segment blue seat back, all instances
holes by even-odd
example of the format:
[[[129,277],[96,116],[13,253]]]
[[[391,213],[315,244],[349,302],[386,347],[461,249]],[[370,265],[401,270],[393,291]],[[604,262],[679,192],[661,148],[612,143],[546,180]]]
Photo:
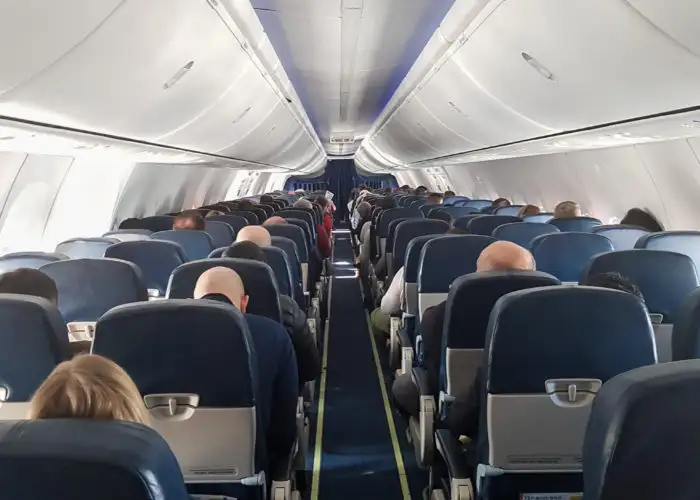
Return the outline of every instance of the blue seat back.
[[[605,383],[594,401],[583,448],[584,478],[584,499],[589,500],[603,500],[621,498],[644,500],[655,500],[663,498],[695,498],[700,487],[698,475],[691,472],[700,467],[700,457],[696,451],[700,445],[700,436],[697,432],[697,415],[700,410],[700,361],[673,362],[640,368],[622,374]]]
[[[549,223],[557,227],[562,232],[591,232],[593,228],[601,225],[602,223],[599,219],[591,217],[573,217],[569,218],[554,218],[549,221]]]
[[[277,283],[279,293],[290,297],[294,297],[293,278],[290,264],[288,260],[285,252],[281,249],[270,246],[271,247],[262,247],[267,263],[272,269]]]
[[[553,219],[553,213],[545,212],[547,213],[542,213],[523,217],[523,222],[536,223],[547,223]]]
[[[147,289],[157,290],[160,295],[165,295],[169,278],[174,269],[188,260],[184,250],[180,245],[171,241],[159,240],[146,240],[144,241],[126,241],[112,245],[105,253],[105,257],[124,260],[132,263],[140,268],[143,283]]]
[[[470,201],[470,198],[463,196],[461,196],[457,195],[459,196],[455,196],[448,198],[446,198],[443,203],[446,206],[453,206],[458,202],[466,202]]]
[[[208,219],[205,222],[205,227],[204,231],[211,237],[213,247],[216,248],[225,246],[229,246],[235,241],[235,234],[232,227],[225,222],[215,221]]]
[[[28,268],[37,269],[45,264],[62,260],[66,260],[70,257],[57,253],[31,252],[16,252],[3,255],[0,258],[0,273],[4,273],[10,271],[20,268]]]
[[[378,219],[376,230],[377,237],[382,238],[387,238],[390,222],[397,219],[412,219],[416,218],[419,219],[423,218],[422,212],[417,208],[392,208],[381,212]]]
[[[468,226],[471,220],[483,216],[480,214],[473,214],[471,215],[461,216],[457,218],[452,221],[452,226],[455,228],[460,229],[464,231],[468,231]]]
[[[165,440],[155,431],[139,424],[116,421],[69,419],[46,419],[37,421],[0,422],[0,478],[6,498],[93,500],[98,497],[102,500],[151,500],[155,499],[190,500],[177,460]]]
[[[107,248],[120,240],[113,238],[73,238],[60,243],[56,246],[56,253],[65,255],[72,259],[85,258],[100,258],[104,256]]]
[[[238,215],[228,214],[230,215],[225,215],[211,216],[206,218],[206,221],[214,221],[223,222],[229,225],[233,230],[236,235],[243,227],[249,224],[246,218]]]
[[[247,222],[248,225],[258,225],[265,221],[260,221],[258,217],[254,212],[245,210],[235,210],[229,214],[244,218]],[[214,217],[216,216],[211,216]]]
[[[650,233],[640,238],[635,246],[637,248],[656,250],[665,250],[680,253],[689,256],[694,262],[696,267],[700,269],[700,231],[667,231],[669,232]]]
[[[8,402],[24,402],[29,400],[39,386],[59,363],[68,358],[68,333],[60,313],[54,306],[44,299],[26,295],[0,294],[0,320],[2,324],[0,331],[0,344],[4,347],[0,352],[0,385],[5,385],[9,391]]]
[[[501,207],[494,210],[494,215],[517,216],[521,209],[526,205],[508,205],[510,206]]]
[[[612,243],[616,251],[633,249],[640,238],[648,234],[648,231],[640,227],[627,225],[601,225],[592,228],[592,232],[607,237]]]
[[[532,240],[538,236],[559,232],[558,228],[552,225],[544,223],[534,223],[524,224],[519,222],[501,225],[493,231],[492,236],[497,239],[513,242],[529,250]]]
[[[202,273],[214,267],[226,267],[232,269],[239,274],[243,282],[246,294],[250,297],[247,312],[253,314],[267,317],[281,323],[281,314],[279,302],[279,294],[273,270],[268,264],[244,259],[222,258],[212,258],[185,263],[174,270],[170,278],[166,294],[168,298],[177,299],[192,298],[196,283]]]
[[[700,288],[696,288],[684,301],[681,307],[676,313],[672,330],[672,361],[695,359],[700,359]]]
[[[174,216],[166,215],[160,215],[156,216],[152,216],[143,218],[140,221],[142,227],[149,230],[153,232],[158,232],[162,231],[171,230],[174,222],[175,218]]]
[[[134,263],[105,257],[102,259],[78,259],[53,262],[39,268],[55,281],[59,292],[59,308],[66,322],[93,322],[110,309],[119,305],[148,300],[147,290],[143,282],[140,269]]]
[[[188,260],[205,259],[214,248],[213,241],[210,235],[204,231],[194,230],[183,230],[170,230],[153,233],[150,239],[157,240],[161,240],[170,241],[179,244],[184,250]]]
[[[467,230],[472,234],[490,236],[497,227],[504,224],[523,222],[520,218],[514,216],[504,215],[483,215],[485,216],[475,217],[468,222]]]
[[[398,218],[400,219],[395,219],[390,222],[388,232],[386,243],[386,253],[393,253],[395,239],[395,235],[396,229],[400,223],[410,219],[402,218]],[[421,218],[417,220],[422,220]]]
[[[293,296],[297,301],[302,308],[305,302],[303,294],[301,263],[296,245],[293,240],[284,237],[272,236],[271,239],[271,243],[273,247],[281,249],[285,254],[290,267],[293,290]]]
[[[393,250],[393,261],[392,265],[394,273],[404,265],[407,250],[411,241],[418,236],[443,234],[449,230],[449,226],[446,222],[442,221],[426,219],[409,219],[403,221],[397,226],[395,234]]]
[[[439,207],[434,210],[448,214],[451,220],[457,219],[459,217],[467,215],[476,214],[480,213],[479,210],[472,207],[465,207],[451,206]]]
[[[316,237],[316,225],[313,214],[304,210],[294,208],[294,209],[289,208],[279,211],[276,215],[287,219],[288,223],[292,223],[289,219],[297,219],[305,222],[308,226],[311,237],[311,242],[315,245]]]
[[[532,240],[530,247],[536,262],[537,269],[552,274],[563,282],[578,283],[583,271],[593,257],[597,254],[614,251],[611,241],[603,236],[590,233],[567,232],[565,233],[552,233],[539,236]]]
[[[289,239],[294,242],[299,259],[301,263],[309,263],[308,245],[304,231],[301,227],[286,223],[288,224],[271,224],[264,226],[266,228],[273,238],[277,237]]]
[[[441,206],[439,205],[422,205],[419,209],[423,215],[423,217],[428,217],[429,213],[439,207]]]
[[[110,231],[102,235],[103,238],[110,238],[115,239],[119,241],[137,241],[149,239],[152,232],[147,229],[117,229],[119,230]]]
[[[488,207],[492,206],[493,202],[492,200],[480,199],[476,199],[463,202],[459,202],[459,206],[465,206],[474,208],[478,210]]]

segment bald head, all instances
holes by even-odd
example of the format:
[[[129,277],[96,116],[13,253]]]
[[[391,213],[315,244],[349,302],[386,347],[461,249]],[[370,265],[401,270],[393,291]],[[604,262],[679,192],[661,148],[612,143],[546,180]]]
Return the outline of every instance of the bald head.
[[[271,246],[271,235],[263,226],[244,226],[237,234],[236,242],[249,241],[254,243],[261,247]]]
[[[531,253],[524,248],[514,243],[506,241],[498,241],[491,244],[482,251],[477,261],[477,272],[505,270],[535,270],[535,262]]]
[[[278,216],[270,216],[264,223],[264,225],[279,224],[284,224],[288,221],[282,217]]]
[[[204,272],[197,281],[193,296],[197,300],[207,295],[214,294],[218,294],[226,296],[237,309],[245,313],[248,301],[248,297],[245,293],[244,285],[241,278],[234,270],[224,267],[214,267]]]

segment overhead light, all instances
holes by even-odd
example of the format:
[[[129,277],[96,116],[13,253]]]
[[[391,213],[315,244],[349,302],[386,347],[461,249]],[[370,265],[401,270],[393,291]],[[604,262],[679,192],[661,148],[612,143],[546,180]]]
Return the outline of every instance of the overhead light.
[[[172,88],[181,78],[191,70],[194,64],[193,60],[187,63],[174,74],[169,80],[164,83],[163,88],[165,90]]]
[[[525,52],[521,52],[521,56],[525,62],[538,72],[541,75],[548,80],[552,81],[556,81],[556,78],[553,72],[546,68],[543,64],[538,61],[531,55]]]

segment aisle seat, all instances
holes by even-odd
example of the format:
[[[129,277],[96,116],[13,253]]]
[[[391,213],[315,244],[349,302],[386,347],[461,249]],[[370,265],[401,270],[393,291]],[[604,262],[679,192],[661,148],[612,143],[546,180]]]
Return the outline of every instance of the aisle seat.
[[[451,223],[454,228],[459,229],[465,232],[469,232],[468,227],[469,223],[472,219],[483,216],[479,213],[480,214],[476,214],[461,216],[451,221]]]
[[[444,234],[449,230],[449,226],[446,222],[442,221],[426,219],[408,219],[398,224],[395,230],[395,234],[393,247],[392,264],[390,270],[390,275],[393,276],[400,268],[404,266],[408,247],[413,238],[420,236]]]
[[[392,208],[387,210],[382,211],[377,220],[375,235],[377,239],[378,247],[380,250],[380,255],[384,254],[386,250],[386,240],[388,236],[390,222],[397,219],[423,219],[423,214],[418,208]]]
[[[300,263],[303,292],[308,294],[309,268],[309,256],[306,238],[303,231],[300,227],[290,224],[271,224],[265,226],[268,231],[271,235],[273,239],[273,245],[280,245],[279,239],[275,244],[275,238],[285,238],[292,241],[295,245],[295,250],[297,253]]]

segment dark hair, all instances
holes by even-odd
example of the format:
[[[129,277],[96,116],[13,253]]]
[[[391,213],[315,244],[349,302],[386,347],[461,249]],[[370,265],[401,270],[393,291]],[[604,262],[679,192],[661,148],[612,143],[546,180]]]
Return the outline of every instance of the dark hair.
[[[187,210],[182,212],[177,216],[175,218],[173,222],[173,229],[183,229],[180,227],[180,223],[191,222],[191,227],[187,229],[199,230],[203,230],[205,227],[205,222],[199,211],[195,210]]]
[[[469,234],[466,230],[456,227],[454,227],[450,229],[444,234],[459,235],[464,235]]]
[[[322,196],[317,196],[313,201],[321,206],[321,208],[325,210],[328,204],[328,201],[326,197]]]
[[[143,227],[141,223],[140,219],[134,218],[128,218],[124,220],[119,224],[118,229],[142,229]]]
[[[651,232],[660,232],[664,231],[664,227],[658,220],[649,210],[638,208],[631,208],[625,215],[621,221],[620,224],[639,226]]]
[[[395,208],[396,206],[396,200],[392,197],[388,196],[384,196],[386,197],[383,197],[377,201],[376,206],[377,207],[381,209],[388,209]]]
[[[250,241],[236,242],[224,251],[223,257],[244,259],[262,262],[266,262],[265,254],[258,245]]]
[[[57,286],[53,279],[43,272],[37,269],[25,268],[19,268],[0,275],[0,293],[18,294],[39,297],[43,298],[54,304],[58,304],[58,291]]]
[[[511,203],[508,199],[504,198],[498,198],[492,202],[492,207],[502,207],[509,206],[512,204]]]
[[[238,209],[244,211],[249,211],[254,207],[254,203],[249,200],[241,199],[243,200],[238,200]]]
[[[428,191],[427,187],[421,185],[415,188],[415,194],[417,195],[421,195],[427,192]]]
[[[592,286],[617,290],[629,293],[635,295],[643,302],[644,298],[638,287],[628,278],[617,272],[606,272],[594,275],[587,278],[580,284],[587,286]]]
[[[443,195],[444,198],[447,199],[445,198],[455,197],[456,195],[456,193],[454,191],[450,190],[446,190]]]

